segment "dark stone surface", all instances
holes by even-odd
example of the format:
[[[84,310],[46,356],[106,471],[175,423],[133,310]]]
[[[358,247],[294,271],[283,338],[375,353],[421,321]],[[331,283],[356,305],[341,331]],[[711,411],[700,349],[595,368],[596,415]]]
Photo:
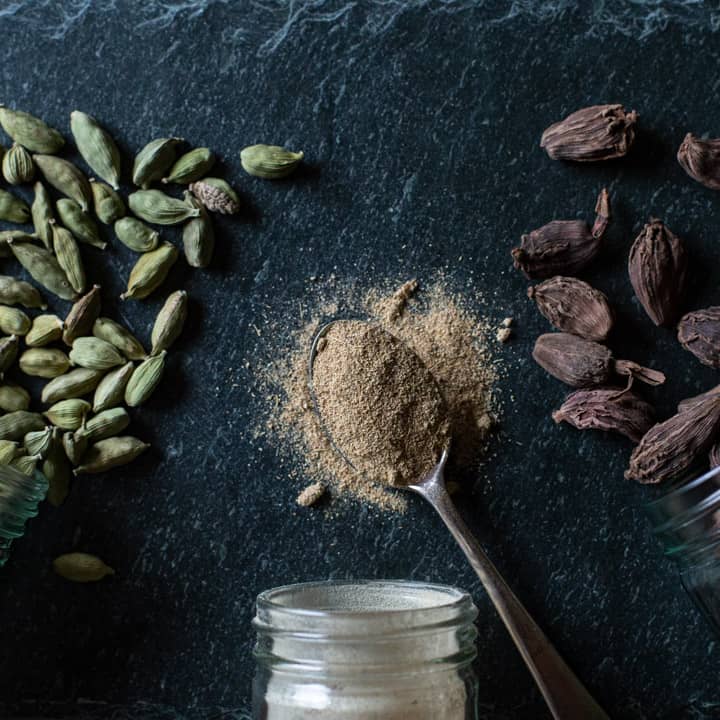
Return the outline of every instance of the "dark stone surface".
[[[506,408],[496,451],[462,508],[512,586],[613,718],[716,718],[718,646],[650,532],[642,505],[653,493],[621,477],[630,448],[624,440],[555,426],[548,415],[566,391],[534,365],[529,356],[535,336],[548,328],[524,297],[526,282],[510,266],[509,251],[521,234],[553,218],[590,217],[597,190],[606,183],[612,192],[615,215],[604,254],[586,277],[610,295],[620,320],[610,343],[618,355],[664,368],[668,385],[651,393],[664,417],[681,398],[717,383],[716,375],[679,349],[671,331],[656,331],[633,298],[624,267],[630,242],[648,215],[660,216],[687,241],[695,276],[688,308],[720,302],[714,268],[720,267],[720,196],[688,180],[674,159],[685,131],[717,134],[718,11],[680,2],[599,2],[582,14],[569,3],[423,1],[410,8],[391,2],[127,3],[41,2],[0,3],[0,96],[5,103],[37,113],[64,131],[76,106],[102,119],[128,151],[157,136],[176,134],[218,151],[251,208],[238,220],[220,220],[216,258],[209,271],[191,272],[180,262],[160,294],[146,303],[106,304],[145,338],[164,293],[185,286],[193,300],[188,330],[171,357],[162,389],[134,419],[135,432],[153,443],[154,450],[131,466],[102,476],[81,478],[63,509],[45,507],[1,574],[0,715],[75,714],[91,717],[239,717],[249,706],[253,602],[257,592],[278,584],[327,577],[398,577],[452,583],[471,590],[480,609],[479,661],[484,717],[544,718],[545,708],[510,640],[468,565],[429,508],[414,501],[403,520],[348,506],[334,520],[292,508],[297,487],[269,444],[253,441],[251,429],[261,407],[252,377],[279,339],[261,331],[266,320],[282,318],[290,325],[312,298],[310,275],[369,285],[380,279],[429,278],[443,268],[457,289],[485,289],[491,315],[517,318],[516,338],[502,351],[510,373],[500,389]],[[641,113],[641,137],[630,159],[588,167],[552,163],[537,146],[543,128],[581,105],[619,101]],[[237,151],[258,140],[305,148],[309,165],[294,181],[269,184],[242,175]],[[90,588],[64,583],[51,572],[50,559],[72,547],[96,552],[117,568],[118,577]],[[132,254],[116,245],[106,253],[86,251],[91,276],[115,299],[132,264]]]

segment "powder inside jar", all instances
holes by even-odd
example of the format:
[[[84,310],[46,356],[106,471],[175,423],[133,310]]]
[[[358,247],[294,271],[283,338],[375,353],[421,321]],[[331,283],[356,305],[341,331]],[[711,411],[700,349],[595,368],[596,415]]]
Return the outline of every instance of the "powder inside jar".
[[[434,377],[416,354],[402,342],[376,324],[353,320],[334,322],[320,342],[313,366],[313,386],[321,417],[333,441],[357,471],[370,481],[397,486],[418,482],[427,475],[437,463],[450,438],[446,407]]]

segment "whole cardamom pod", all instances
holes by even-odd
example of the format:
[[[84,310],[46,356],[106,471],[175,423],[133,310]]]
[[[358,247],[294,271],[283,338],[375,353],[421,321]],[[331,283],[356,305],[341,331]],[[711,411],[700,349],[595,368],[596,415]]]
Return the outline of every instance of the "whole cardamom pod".
[[[156,317],[151,336],[152,349],[150,354],[157,355],[160,351],[169,349],[181,332],[187,317],[187,292],[183,290],[177,290],[169,296]]]
[[[79,367],[53,379],[43,388],[41,398],[43,403],[51,404],[64,399],[81,397],[95,390],[105,374],[104,370],[97,370]]]
[[[9,463],[9,465],[25,475],[31,476],[35,471],[37,464],[41,458],[36,455],[19,455]]]
[[[30,403],[30,396],[26,389],[11,383],[0,385],[0,409],[7,413],[22,410],[28,410]]]
[[[678,412],[683,412],[698,403],[720,395],[720,384],[707,391],[695,396],[681,400],[678,404],[677,408]]]
[[[703,364],[716,368],[720,368],[720,305],[690,312],[683,316],[678,324],[678,339],[682,346],[697,357]]]
[[[98,227],[94,220],[73,200],[69,198],[59,199],[56,205],[57,211],[61,224],[70,231],[77,240],[101,249],[105,249],[107,243],[101,239]]]
[[[141,253],[148,252],[157,248],[160,237],[159,233],[148,226],[136,218],[128,216],[120,219],[114,223],[114,231],[119,240],[127,247],[135,252]]]
[[[13,335],[24,336],[30,330],[31,324],[30,318],[23,312],[17,308],[0,305],[0,331],[8,335]]]
[[[111,344],[105,341],[95,337],[80,337],[74,340],[69,357],[72,364],[81,367],[96,370],[106,370],[125,363],[118,350]]]
[[[14,256],[10,247],[10,242],[14,240],[18,242],[22,242],[33,243],[37,238],[34,236],[19,230],[2,230],[0,233],[0,257],[5,258],[10,258]]]
[[[26,203],[21,199],[4,190],[0,190],[0,220],[17,224],[25,224],[29,222],[31,215],[30,210]]]
[[[121,407],[114,407],[101,412],[85,422],[83,426],[74,433],[76,437],[83,436],[90,442],[94,442],[114,436],[123,431],[130,424],[130,417],[127,411]]]
[[[292,152],[280,146],[259,144],[244,148],[240,154],[242,167],[251,175],[266,179],[283,179],[293,173],[304,156],[303,152]]]
[[[65,228],[55,224],[53,227],[53,243],[56,259],[72,288],[78,293],[84,292],[86,284],[86,277],[84,267],[77,242],[70,231]]]
[[[178,258],[178,249],[168,242],[163,242],[159,247],[152,251],[145,253],[140,257],[131,271],[126,292],[121,295],[121,299],[142,299],[148,296],[163,283],[169,271]]]
[[[98,413],[117,406],[124,402],[125,389],[135,367],[133,362],[129,362],[124,365],[112,370],[105,375],[96,388],[93,400],[93,412]]]
[[[64,330],[62,335],[63,341],[71,347],[76,339],[90,334],[94,323],[99,315],[101,308],[100,285],[94,285],[92,289],[82,297],[74,303],[64,322]]]
[[[555,328],[589,340],[602,341],[606,339],[613,325],[613,316],[606,296],[586,283],[576,278],[556,276],[528,289],[527,295],[536,302],[539,311]]]
[[[195,196],[208,210],[224,214],[235,214],[239,212],[240,208],[240,200],[238,195],[234,189],[225,181],[219,178],[211,177],[206,177],[201,180],[190,184],[189,189]]]
[[[25,342],[28,347],[41,347],[61,339],[64,328],[64,322],[54,314],[44,314],[34,317],[31,328],[25,337]]]
[[[0,303],[11,305],[19,304],[29,308],[37,308],[46,309],[47,305],[36,288],[28,283],[10,276],[6,276],[0,275]]]
[[[154,391],[162,377],[165,365],[165,357],[167,353],[164,349],[157,355],[150,356],[136,367],[132,375],[129,380],[125,390],[125,403],[130,407],[136,407],[147,401]]]
[[[79,465],[84,454],[88,446],[88,441],[86,437],[69,431],[63,434],[62,439],[62,446],[67,458],[73,466]]]
[[[42,465],[42,471],[49,483],[47,499],[53,506],[58,507],[64,502],[69,492],[72,475],[71,469],[62,442],[62,434],[59,428],[53,428],[51,447],[49,452]]]
[[[7,465],[22,453],[22,451],[17,442],[6,440],[0,440],[0,465]]]
[[[107,184],[91,178],[90,185],[93,198],[95,214],[101,222],[107,225],[111,225],[121,218],[125,216],[126,212],[125,204],[119,194]]]
[[[83,459],[83,463],[74,470],[75,474],[85,474],[100,473],[130,462],[151,446],[132,436],[118,436],[101,440],[87,448]]]
[[[0,377],[11,367],[17,357],[19,346],[19,338],[15,335],[0,338]]]
[[[209,148],[196,148],[184,154],[173,164],[166,177],[162,178],[162,183],[165,184],[169,183],[188,184],[202,178],[212,167],[215,161],[215,157]]]
[[[77,296],[66,275],[55,257],[48,250],[36,246],[31,243],[11,239],[9,243],[14,256],[33,278],[37,282],[48,290],[64,300],[74,300]]]
[[[128,360],[142,360],[148,355],[139,340],[123,326],[109,318],[101,317],[94,322],[92,329],[92,334],[96,337],[108,342],[118,349]]]
[[[90,403],[81,399],[66,399],[53,404],[44,414],[53,425],[63,430],[70,431],[74,431],[79,429],[83,423],[87,414],[91,409]]]
[[[130,195],[128,201],[131,211],[141,219],[153,224],[166,225],[173,225],[183,222],[188,219],[199,215],[199,210],[183,201],[169,196],[158,190],[140,190]]]
[[[35,169],[32,157],[25,147],[16,143],[15,142],[8,152],[3,156],[2,163],[2,173],[6,181],[12,185],[16,185],[31,182],[35,173]]]
[[[185,201],[192,204],[200,210],[200,216],[191,219],[184,225],[182,238],[184,251],[187,262],[191,267],[202,268],[207,267],[212,259],[215,243],[214,229],[210,217],[201,203],[188,192],[185,192]]]
[[[64,145],[64,138],[58,131],[50,127],[43,121],[26,112],[14,110],[0,106],[0,124],[8,135],[16,142],[33,152],[51,154],[59,152]]]
[[[34,186],[34,199],[31,208],[32,221],[36,235],[40,238],[47,250],[52,251],[52,222],[54,218],[54,205],[47,189],[39,180]]]
[[[711,189],[720,189],[720,138],[714,139],[701,139],[688,132],[677,153],[677,158],[679,163],[691,178]]]
[[[45,427],[45,420],[41,414],[20,410],[8,413],[0,417],[0,440],[12,440],[17,441],[22,439],[28,432],[43,430]]]
[[[19,359],[19,366],[21,371],[26,375],[51,379],[63,375],[69,369],[70,363],[67,355],[60,350],[52,348],[30,348],[22,353]]]
[[[133,169],[133,184],[146,190],[152,182],[159,181],[173,164],[176,158],[178,146],[184,141],[180,138],[159,138],[148,143],[136,156]]]
[[[636,239],[630,251],[628,266],[630,280],[636,295],[649,317],[658,326],[671,326],[680,315],[687,274],[687,255],[682,241],[676,236],[658,219],[650,219]]]
[[[659,385],[665,381],[664,373],[641,366],[631,361],[615,360],[610,350],[601,344],[580,338],[570,334],[561,332],[541,335],[537,340],[533,352],[533,357],[540,366],[553,376],[571,386],[580,388],[606,384],[615,375],[628,376],[650,385]]]
[[[628,113],[621,104],[606,104],[583,108],[568,115],[565,119],[550,126],[543,133],[540,145],[552,159],[556,159],[583,162],[608,160],[626,155],[634,142],[635,130],[638,114],[634,111]]]
[[[50,451],[52,445],[53,431],[51,427],[47,427],[42,430],[29,432],[24,436],[23,443],[25,449],[29,455],[39,455],[41,459],[44,459]]]
[[[78,150],[92,170],[101,178],[111,185],[115,190],[119,189],[119,185],[121,161],[120,153],[115,142],[108,132],[99,124],[95,118],[80,111],[75,110],[71,114],[71,130],[75,139]]]
[[[714,441],[720,428],[720,397],[716,396],[694,404],[687,409],[652,427],[644,436],[631,455],[629,467],[624,476],[642,483],[658,483],[679,478],[690,469],[708,452]]]
[[[98,581],[110,575],[114,575],[114,570],[103,562],[100,558],[89,554],[76,552],[63,555],[60,556],[53,561],[53,567],[56,573],[67,580],[84,583]]]
[[[540,228],[522,236],[520,246],[511,251],[515,267],[523,271],[528,278],[533,279],[549,278],[555,275],[574,275],[588,265],[596,256],[600,250],[604,233],[610,218],[609,194],[604,188],[599,195],[595,210],[596,218],[593,228],[589,228],[585,222],[580,220],[562,221],[553,221]]]
[[[76,201],[84,212],[89,212],[93,200],[89,182],[83,173],[72,163],[61,158],[50,155],[35,155],[33,159],[46,181],[64,195]]]
[[[630,390],[613,387],[583,389],[571,393],[560,408],[551,414],[556,423],[565,422],[580,430],[591,429],[618,432],[637,444],[654,423],[654,411],[651,405]]]

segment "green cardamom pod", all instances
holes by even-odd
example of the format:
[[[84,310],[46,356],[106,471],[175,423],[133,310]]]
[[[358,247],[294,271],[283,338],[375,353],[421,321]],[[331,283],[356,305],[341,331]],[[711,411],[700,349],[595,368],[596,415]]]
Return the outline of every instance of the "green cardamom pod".
[[[41,398],[43,403],[51,404],[64,399],[81,397],[94,391],[104,376],[104,371],[80,367],[72,370],[51,380],[43,389]]]
[[[0,107],[0,124],[8,135],[16,142],[33,152],[51,154],[58,153],[64,144],[64,138],[58,131],[50,127],[43,121],[26,112],[14,110],[4,107]]]
[[[90,403],[81,399],[67,399],[58,402],[51,406],[44,414],[47,419],[55,426],[63,430],[72,431],[78,430],[83,423],[86,415],[91,409]]]
[[[99,441],[88,448],[83,458],[83,463],[74,470],[75,474],[89,474],[102,472],[130,462],[151,446],[132,436],[116,436]]]
[[[0,386],[0,409],[6,412],[12,412],[20,410],[28,410],[30,403],[30,395],[25,389],[15,384],[9,383]]]
[[[25,337],[25,342],[28,347],[41,347],[61,339],[64,328],[64,323],[60,318],[52,314],[45,314],[34,317],[31,328]]]
[[[21,354],[19,361],[20,370],[27,375],[51,379],[62,375],[66,373],[70,365],[70,361],[67,355],[60,350],[52,348],[30,348]]]
[[[25,475],[31,475],[35,472],[37,464],[41,459],[39,455],[20,455],[10,462],[9,465]]]
[[[17,357],[19,346],[19,338],[15,335],[10,335],[12,336],[0,338],[0,376],[11,367]]]
[[[5,230],[0,232],[0,257],[7,258],[14,257],[9,243],[14,240],[18,242],[33,243],[37,238],[33,235],[17,230]]]
[[[189,218],[199,216],[199,210],[189,205],[182,200],[171,197],[159,190],[140,190],[131,194],[128,199],[129,206],[133,213],[146,222],[162,225],[171,225],[183,222]]]
[[[133,362],[130,362],[109,372],[105,375],[96,388],[93,400],[93,412],[99,413],[105,410],[115,407],[124,402],[125,389],[135,367]]]
[[[92,330],[92,334],[96,337],[108,342],[118,349],[128,360],[140,360],[146,357],[147,354],[139,340],[123,326],[116,322],[106,317],[100,317],[94,323]]]
[[[119,219],[125,216],[126,212],[125,205],[121,197],[115,190],[105,183],[101,182],[91,178],[90,183],[91,191],[93,196],[95,213],[99,220],[107,225],[111,225]]]
[[[65,300],[74,300],[77,296],[66,275],[57,260],[48,250],[36,246],[30,243],[11,239],[9,243],[14,256],[33,278],[37,282],[54,294]]]
[[[223,179],[212,177],[206,177],[201,180],[190,184],[189,189],[208,210],[224,214],[235,214],[239,212],[240,208],[240,200],[238,195],[234,189]]]
[[[0,220],[17,224],[25,224],[29,222],[31,217],[29,208],[25,202],[6,191],[0,189]]]
[[[106,243],[101,238],[98,227],[94,220],[85,212],[82,209],[77,202],[69,198],[59,199],[56,205],[57,211],[61,224],[71,232],[77,240],[101,249],[106,248]]]
[[[266,179],[281,179],[287,177],[293,172],[304,157],[304,152],[292,152],[280,146],[260,144],[256,144],[243,149],[240,154],[242,167],[251,175]]]
[[[0,465],[9,465],[22,451],[17,442],[15,442],[8,440],[0,440]]]
[[[184,253],[188,263],[191,267],[202,268],[209,266],[213,253],[215,244],[214,230],[211,219],[200,202],[187,191],[184,196],[187,203],[195,205],[200,211],[200,216],[191,219],[184,225],[182,234]]]
[[[202,147],[196,148],[182,155],[174,164],[169,171],[166,177],[162,178],[162,183],[167,184],[167,183],[188,184],[202,178],[212,167],[215,161],[215,157],[209,148]]]
[[[116,235],[121,242],[130,249],[136,252],[141,253],[147,252],[156,249],[159,243],[160,234],[136,218],[128,216],[120,219],[114,223],[114,230]]]
[[[144,403],[150,397],[160,381],[162,377],[165,365],[165,359],[167,351],[163,350],[157,355],[150,356],[139,365],[134,371],[125,389],[125,403],[130,407],[136,407]]]
[[[142,299],[148,296],[163,283],[170,269],[176,261],[179,253],[176,247],[167,242],[163,242],[159,247],[152,251],[145,253],[138,259],[129,276],[127,290],[121,295],[121,299]]]
[[[156,317],[151,336],[152,349],[150,354],[155,355],[164,350],[168,350],[182,331],[187,315],[187,292],[179,289],[170,295]]]
[[[37,308],[46,309],[47,305],[43,300],[39,292],[35,287],[24,281],[8,276],[0,275],[0,302],[9,305],[14,305],[19,304],[29,308]]]
[[[29,432],[24,437],[23,444],[26,451],[29,455],[39,455],[41,459],[45,459],[51,450],[53,437],[53,428],[47,427],[42,430]]]
[[[72,163],[61,158],[50,155],[35,155],[34,160],[46,181],[64,195],[76,201],[85,212],[89,211],[93,200],[89,182],[83,173]]]
[[[83,583],[100,581],[107,576],[115,574],[115,571],[104,563],[100,558],[89,554],[76,552],[63,555],[60,556],[53,561],[53,567],[56,573],[62,577],[70,581]]]
[[[69,492],[72,476],[72,471],[64,450],[61,431],[57,428],[53,428],[52,444],[49,452],[43,463],[42,468],[43,475],[47,478],[49,486],[47,498],[51,505],[58,507],[64,502]]]
[[[0,305],[0,331],[10,335],[17,335],[22,336],[28,333],[31,326],[31,320],[24,312],[16,308],[2,305]]]
[[[63,449],[67,458],[73,466],[79,465],[84,454],[88,446],[88,441],[85,436],[76,434],[81,431],[74,432],[65,432],[62,437],[62,443]]]
[[[139,152],[135,159],[133,169],[133,184],[146,190],[152,182],[160,180],[175,161],[178,146],[183,142],[181,138],[161,138],[150,142]]]
[[[34,199],[31,208],[31,215],[35,233],[42,241],[47,250],[52,251],[52,227],[51,222],[54,218],[53,205],[49,192],[43,183],[39,181],[34,184]]]
[[[89,369],[100,370],[106,370],[126,362],[114,346],[106,341],[95,337],[79,337],[74,342],[69,356],[72,364]]]
[[[8,152],[2,157],[2,173],[6,181],[12,185],[16,185],[31,182],[34,175],[35,169],[32,157],[25,147],[16,143],[15,142]]]
[[[115,142],[108,132],[99,124],[95,118],[80,111],[76,110],[71,113],[71,130],[80,153],[92,170],[101,178],[111,185],[115,190],[119,189],[119,183],[121,167],[121,160],[120,153]]]
[[[100,285],[94,285],[92,289],[81,298],[75,302],[67,316],[64,323],[64,331],[62,335],[63,341],[68,345],[72,346],[75,340],[79,337],[89,335],[95,321],[99,315],[101,308]]]
[[[114,407],[99,413],[85,422],[83,426],[75,433],[76,437],[80,436],[85,438],[90,442],[94,442],[114,436],[123,431],[130,424],[130,417],[127,411],[121,407]]]
[[[5,440],[11,440],[20,441],[28,432],[42,430],[45,428],[45,420],[41,414],[20,410],[8,413],[0,417],[0,439]]]
[[[78,245],[72,233],[67,229],[55,224],[53,227],[53,241],[54,249],[58,264],[65,274],[72,288],[78,293],[83,293],[86,285],[86,278],[83,264]]]

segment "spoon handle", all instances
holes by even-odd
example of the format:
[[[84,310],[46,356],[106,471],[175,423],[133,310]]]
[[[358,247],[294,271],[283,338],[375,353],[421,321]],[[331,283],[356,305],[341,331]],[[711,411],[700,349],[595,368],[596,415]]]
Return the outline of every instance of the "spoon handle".
[[[550,709],[555,720],[609,720],[608,716],[595,701],[564,661],[509,587],[479,544],[453,504],[442,482],[434,482],[426,486],[420,485],[412,488],[431,503],[458,543],[477,574],[532,674]]]

